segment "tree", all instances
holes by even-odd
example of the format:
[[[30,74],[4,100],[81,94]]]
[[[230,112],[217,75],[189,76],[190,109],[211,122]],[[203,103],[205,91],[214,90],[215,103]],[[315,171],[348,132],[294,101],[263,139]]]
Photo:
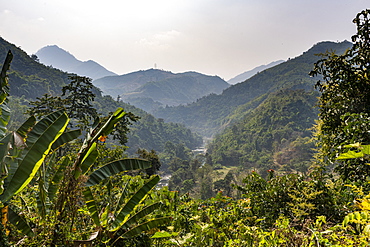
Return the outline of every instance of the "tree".
[[[352,36],[353,46],[341,55],[336,54],[333,52],[327,52],[324,57],[315,64],[314,70],[310,72],[311,76],[321,75],[322,76],[315,86],[322,92],[319,102],[320,111],[317,129],[317,133],[319,149],[319,154],[318,158],[325,164],[330,165],[335,165],[336,169],[344,179],[349,179],[353,181],[366,179],[370,171],[370,166],[366,165],[364,161],[360,160],[345,160],[337,161],[336,158],[343,149],[346,144],[357,142],[366,143],[370,143],[370,55],[370,9],[359,12],[353,21],[357,26],[357,34]]]
[[[149,161],[151,166],[150,168],[146,169],[146,173],[150,176],[158,173],[156,172],[160,170],[161,164],[158,156],[155,151],[156,150],[151,150],[149,153],[147,150],[143,149],[139,149],[137,152],[140,158],[144,159]]]
[[[66,96],[66,100],[67,104],[66,109],[67,114],[72,118],[75,118],[80,120],[82,124],[87,125],[91,119],[95,119],[97,115],[96,109],[92,106],[91,102],[95,100],[95,95],[92,91],[93,85],[90,78],[86,77],[82,77],[77,75],[72,75],[68,77],[71,81],[67,86],[62,87],[62,96]]]
[[[37,62],[39,62],[39,59],[36,54],[33,54],[29,57],[31,57],[31,59]]]
[[[80,127],[83,126],[88,126],[89,122],[97,117],[97,113],[96,109],[92,106],[92,102],[95,98],[95,94],[93,92],[93,85],[90,78],[78,76],[78,75],[69,75],[70,83],[62,88],[62,96],[53,96],[45,93],[42,97],[37,97],[35,102],[34,100],[29,103],[34,106],[26,112],[31,115],[35,115],[37,117],[46,115],[56,110],[65,110],[70,119],[75,119]]]

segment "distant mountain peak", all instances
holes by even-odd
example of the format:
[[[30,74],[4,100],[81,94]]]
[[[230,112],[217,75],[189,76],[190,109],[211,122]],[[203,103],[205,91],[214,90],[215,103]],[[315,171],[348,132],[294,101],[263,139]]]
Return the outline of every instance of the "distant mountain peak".
[[[232,85],[242,82],[250,78],[256,74],[262,71],[275,66],[283,62],[286,62],[283,60],[279,60],[270,63],[266,65],[261,65],[251,70],[245,72],[236,76],[237,77],[232,78],[229,80],[227,82]]]
[[[49,45],[42,48],[36,52],[36,54],[40,62],[46,65],[52,66],[55,68],[72,73],[75,73],[82,76],[86,76],[95,79],[101,78],[107,76],[112,76],[116,75],[116,74],[106,69],[102,66],[93,60],[83,61],[78,60],[74,55],[56,45]]]

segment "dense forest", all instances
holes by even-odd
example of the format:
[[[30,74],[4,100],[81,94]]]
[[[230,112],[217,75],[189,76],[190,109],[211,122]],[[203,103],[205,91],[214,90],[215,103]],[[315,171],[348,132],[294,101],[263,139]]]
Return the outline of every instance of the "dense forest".
[[[311,128],[318,113],[314,107],[317,102],[318,93],[314,91],[305,92],[303,88],[298,90],[283,90],[269,95],[266,100],[257,107],[246,114],[243,120],[236,123],[215,137],[209,146],[208,151],[214,165],[220,164],[224,166],[236,165],[246,168],[252,168],[266,170],[270,168],[275,170],[284,169],[288,171],[294,171],[298,170],[304,172],[307,168],[309,159],[311,158],[314,146],[310,141],[311,137]],[[298,166],[303,166],[300,170]]]
[[[243,83],[231,87],[219,95],[211,95],[180,109],[188,111],[204,100],[221,100],[235,89],[235,106],[228,105],[220,109],[221,115],[228,111],[234,115],[222,132],[210,143],[208,153],[194,153],[184,141],[166,141],[191,135],[190,131],[177,123],[168,128],[164,121],[147,114],[140,117],[152,125],[134,125],[137,117],[133,107],[114,100],[108,96],[99,96],[99,90],[93,86],[89,78],[67,74],[56,83],[47,82],[49,89],[39,95],[18,95],[12,86],[12,80],[18,81],[17,90],[22,90],[20,78],[24,78],[31,87],[40,82],[41,75],[55,70],[22,75],[17,70],[17,55],[20,51],[11,46],[5,51],[0,78],[0,209],[0,246],[254,246],[368,246],[370,239],[369,135],[370,63],[370,10],[364,10],[354,18],[357,32],[352,38],[353,43],[345,42],[336,44],[344,50],[322,51],[325,42],[313,47],[310,52],[324,52],[321,57],[312,58],[310,67],[307,62],[298,63],[306,54],[292,60],[302,72],[306,69],[312,79],[294,81],[295,70],[284,71],[285,66],[293,66],[293,63],[283,63],[276,67],[282,74],[282,84],[272,85],[270,80],[262,80],[273,68],[261,73]],[[159,156],[154,150],[138,149],[136,157],[127,156],[127,139],[141,138],[139,128],[154,137],[147,142],[165,141]],[[251,88],[257,77],[270,86],[265,90],[243,91],[243,87]],[[26,110],[25,118],[16,117],[20,124],[11,123],[11,108]],[[160,185],[160,177],[157,172],[164,168],[173,175],[167,185]],[[35,62],[31,66],[36,70],[45,68]]]

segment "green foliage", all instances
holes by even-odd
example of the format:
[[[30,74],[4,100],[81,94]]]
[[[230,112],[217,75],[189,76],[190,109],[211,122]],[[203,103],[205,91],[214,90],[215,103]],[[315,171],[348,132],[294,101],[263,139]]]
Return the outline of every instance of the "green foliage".
[[[149,168],[145,170],[148,175],[153,175],[157,173],[160,170],[161,164],[158,156],[154,150],[151,150],[149,153],[147,150],[143,149],[139,149],[137,152],[140,158],[147,160],[150,162],[150,168]]]
[[[344,227],[341,223],[333,226],[324,215],[312,218],[306,217],[306,221],[298,225],[296,221],[280,215],[272,224],[270,228],[262,227],[266,222],[253,213],[252,200],[248,198],[236,200],[218,193],[215,197],[205,200],[194,200],[185,195],[174,201],[167,201],[171,204],[177,204],[176,211],[172,211],[173,215],[172,225],[167,227],[167,231],[160,231],[162,238],[155,240],[159,246],[241,246],[344,246],[367,246],[368,242],[368,237],[353,234],[350,227]],[[168,194],[164,189],[161,193]]]
[[[322,93],[319,104],[320,108],[320,112],[319,116],[320,120],[317,132],[320,150],[320,157],[323,162],[328,165],[335,164],[337,170],[344,178],[353,181],[363,181],[367,179],[370,167],[360,160],[346,160],[337,161],[336,158],[341,147],[349,143],[359,142],[364,143],[370,143],[369,128],[369,120],[370,87],[369,72],[370,66],[368,62],[370,46],[369,18],[370,10],[364,10],[356,16],[353,22],[357,25],[357,34],[352,36],[353,46],[341,56],[331,52],[324,54],[324,58],[320,60],[316,63],[311,75],[321,75],[322,79],[317,82],[316,86]]]
[[[40,99],[38,96],[36,101],[31,101],[30,104],[34,106],[26,111],[30,115],[39,116],[43,116],[57,110],[62,110],[66,112],[71,119],[75,119],[80,127],[87,126],[89,122],[97,117],[97,113],[91,102],[94,101],[95,95],[92,90],[93,86],[90,79],[85,77],[81,77],[76,75],[69,75],[70,83],[62,88],[62,96],[52,96],[48,94],[44,94]]]
[[[42,119],[32,127],[32,130],[27,135],[26,143],[21,143],[23,147],[18,144],[18,148],[16,143],[22,140],[19,135],[11,133],[12,140],[8,141],[6,137],[1,141],[2,145],[9,145],[13,146],[13,150],[8,150],[10,153],[9,157],[5,156],[1,157],[2,162],[4,162],[3,166],[7,166],[7,168],[10,172],[6,178],[7,187],[1,195],[0,198],[1,202],[6,202],[12,198],[16,194],[20,192],[32,179],[43,162],[47,154],[50,152],[52,144],[57,140],[64,131],[69,120],[67,116],[62,112],[55,112]],[[17,159],[13,160],[15,158],[19,158]]]
[[[317,100],[317,93],[313,92],[306,92],[303,90],[285,90],[270,95],[255,109],[247,113],[244,119],[236,123],[217,136],[209,145],[208,150],[213,164],[219,164],[227,166],[241,166],[245,168],[254,168],[265,170],[270,168],[289,171],[299,170],[306,171],[309,165],[305,167],[299,167],[304,162],[308,163],[312,158],[314,145],[308,141],[311,133],[309,130],[312,126],[317,115],[314,106]]]
[[[9,78],[12,83],[10,85],[10,92],[12,96],[22,97],[23,96],[27,99],[33,99],[47,93],[53,95],[60,91],[62,87],[68,83],[68,74],[61,71],[41,64],[31,58],[23,51],[14,45],[7,42],[2,38],[0,38],[0,61],[4,61],[7,53],[10,49],[12,51],[14,58],[9,73]]]
[[[345,209],[349,200],[353,199],[353,194],[347,189],[340,186],[341,181],[336,181],[328,176],[318,171],[313,171],[307,176],[296,174],[289,174],[282,176],[274,176],[274,170],[269,170],[269,178],[265,179],[255,172],[250,173],[243,181],[244,186],[234,186],[243,193],[243,197],[250,199],[251,210],[256,219],[260,219],[259,223],[266,227],[271,227],[276,220],[282,215],[299,224],[303,224],[307,218],[313,219],[318,216],[323,215],[335,222],[340,221],[342,216],[347,213]]]

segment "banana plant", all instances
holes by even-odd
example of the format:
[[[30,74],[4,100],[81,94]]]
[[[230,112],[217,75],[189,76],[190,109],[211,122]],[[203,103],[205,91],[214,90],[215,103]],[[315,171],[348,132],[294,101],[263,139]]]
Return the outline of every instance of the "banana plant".
[[[0,75],[0,139],[4,138],[5,134],[6,134],[7,128],[6,128],[10,119],[10,109],[7,107],[6,102],[9,90],[7,72],[8,68],[9,69],[13,56],[10,50],[9,50],[2,68]],[[1,162],[0,164],[0,195],[3,191],[3,186],[4,180],[7,175],[7,169]]]
[[[1,207],[7,209],[12,197],[22,191],[31,181],[35,176],[40,167],[44,161],[47,155],[51,150],[53,143],[55,143],[62,134],[67,126],[69,119],[65,113],[59,111],[51,114],[45,117],[33,125],[32,123],[35,118],[32,117],[16,131],[8,134],[0,141],[0,164],[5,168],[6,174],[4,181],[3,190],[0,196]],[[19,222],[14,211],[12,214],[8,214],[8,218],[10,222]],[[28,229],[24,228],[20,231],[27,232],[30,236],[33,232]],[[15,224],[18,226],[26,227],[26,224]],[[27,132],[27,130],[31,129],[27,134]]]
[[[50,151],[53,144],[62,134],[66,128],[69,120],[68,116],[63,111],[58,111],[48,115],[35,124],[30,132],[24,138],[17,132],[9,133],[0,143],[1,146],[6,148],[2,154],[4,155],[0,157],[9,171],[5,181],[6,187],[0,197],[0,201],[4,203],[8,202],[11,198],[22,190],[33,178]]]
[[[127,185],[123,191],[116,207],[109,206],[105,207],[104,212],[99,216],[100,210],[91,190],[91,188],[116,175],[125,171],[142,170],[149,168],[150,164],[148,161],[136,158],[134,159],[122,159],[111,162],[103,166],[96,170],[92,171],[91,167],[96,158],[96,141],[99,139],[105,139],[107,135],[112,132],[116,123],[127,114],[120,107],[103,123],[95,122],[89,132],[81,148],[74,166],[74,177],[75,179],[82,175],[86,176],[87,180],[84,185],[85,187],[83,192],[88,210],[97,229],[89,240],[80,240],[76,242],[92,241],[103,233],[107,233],[117,235],[122,229],[125,232],[116,238],[129,238],[165,223],[169,222],[169,218],[163,218],[153,219],[139,225],[134,224],[140,219],[144,218],[156,209],[160,207],[161,203],[155,203],[144,208],[140,211],[134,214],[134,210],[140,204],[150,190],[159,182],[159,176],[154,176],[135,192],[130,198],[125,198],[129,195]]]
[[[86,137],[80,149],[72,166],[72,175],[67,182],[67,185],[59,198],[69,198],[68,204],[60,200],[55,204],[61,205],[58,211],[59,218],[56,220],[60,225],[55,228],[60,229],[65,219],[65,224],[72,222],[64,216],[71,213],[69,208],[76,208],[71,206],[71,202],[78,202],[78,200],[70,199],[71,197],[76,196],[74,192],[76,182],[83,174],[83,178],[88,180],[84,184],[83,193],[92,218],[96,226],[100,229],[97,234],[93,234],[95,239],[102,232],[107,232],[102,230],[108,219],[107,217],[112,214],[111,210],[107,210],[105,214],[100,219],[96,218],[98,213],[98,208],[93,206],[96,202],[90,188],[122,172],[136,170],[143,170],[150,167],[150,163],[145,160],[136,158],[132,159],[126,158],[111,162],[95,170],[92,168],[98,155],[97,144],[97,140],[104,140],[113,130],[117,122],[125,116],[126,114],[122,108],[118,108],[115,112],[110,115],[105,121],[96,120],[88,132]],[[120,229],[128,228],[133,225],[135,220],[145,216],[144,213],[147,214],[160,206],[160,203],[153,204],[137,215],[130,220],[126,219],[133,210],[141,201],[150,190],[159,182],[159,176],[155,176],[138,190],[132,198],[124,205],[128,205],[114,211],[116,214],[116,220],[109,223],[110,227],[105,230],[116,233]],[[169,221],[166,217],[162,219],[155,219],[135,228],[133,228],[125,234],[125,237],[133,236],[137,234],[135,231],[141,232],[145,229],[149,229]],[[54,237],[55,244],[63,238],[62,235]],[[124,204],[126,192],[123,192],[120,205]],[[85,241],[93,241],[91,240],[76,240],[76,244],[81,244]]]
[[[91,174],[89,179],[86,183],[84,192],[87,208],[96,227],[96,231],[93,235],[95,238],[101,235],[109,236],[110,242],[113,244],[120,239],[131,238],[141,233],[168,223],[171,219],[168,217],[157,218],[146,220],[152,212],[162,206],[162,202],[156,202],[137,210],[146,196],[155,186],[159,181],[159,176],[154,175],[133,193],[130,193],[129,188],[129,181],[127,181],[121,192],[118,200],[115,206],[108,203],[102,208],[100,208],[92,192],[91,187],[98,184],[105,179],[108,175],[101,176],[107,171],[109,171],[109,164]],[[111,186],[107,186],[109,195],[110,194]],[[129,165],[132,169],[136,166]],[[88,240],[93,241],[94,237]],[[139,224],[137,223],[143,221],[146,221]]]
[[[23,232],[29,235],[33,235],[32,231],[24,219],[17,214],[9,205],[9,203],[13,196],[22,191],[30,182],[35,176],[38,170],[55,142],[59,139],[66,128],[69,120],[66,114],[60,111],[51,114],[45,117],[36,123],[35,117],[30,117],[17,131],[7,132],[6,127],[10,117],[10,112],[8,107],[6,106],[9,89],[8,80],[6,73],[10,66],[11,61],[13,57],[11,51],[9,51],[2,68],[0,76],[0,171],[0,206],[2,216],[7,216],[2,218],[2,225],[6,225],[8,221],[16,226]]]

